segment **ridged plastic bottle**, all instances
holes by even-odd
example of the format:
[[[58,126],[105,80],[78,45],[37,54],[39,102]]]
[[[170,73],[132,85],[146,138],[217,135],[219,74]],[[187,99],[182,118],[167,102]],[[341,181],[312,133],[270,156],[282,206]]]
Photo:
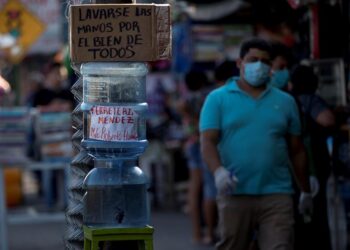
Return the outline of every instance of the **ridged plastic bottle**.
[[[83,139],[81,144],[94,159],[94,168],[89,172],[84,181],[85,194],[83,200],[84,207],[83,220],[85,225],[108,227],[143,227],[149,223],[149,213],[147,193],[148,181],[141,169],[136,166],[138,156],[143,153],[147,145],[145,116],[147,111],[146,94],[146,76],[148,69],[144,63],[130,62],[91,62],[82,64],[80,71],[83,79],[83,102],[81,106],[83,113]]]
[[[142,227],[149,224],[149,206],[147,194],[147,189],[149,184],[148,179],[142,171],[136,165],[137,157],[133,158],[101,159],[95,161],[95,168],[85,177],[84,185],[86,192],[83,198],[84,208],[83,216],[85,225],[99,227]]]
[[[110,63],[100,62],[89,62],[81,65],[81,73],[83,76],[83,101],[81,108],[84,113],[83,124],[84,122],[84,133],[82,142],[82,146],[95,158],[110,158],[139,155],[143,153],[147,145],[146,132],[146,123],[145,114],[147,110],[145,81],[148,70],[144,63],[137,63],[133,62],[129,63],[121,62]]]

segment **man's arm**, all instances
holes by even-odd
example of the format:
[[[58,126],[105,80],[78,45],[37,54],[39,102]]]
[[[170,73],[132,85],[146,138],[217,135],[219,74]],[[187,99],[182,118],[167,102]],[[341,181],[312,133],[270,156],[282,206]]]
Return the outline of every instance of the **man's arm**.
[[[238,181],[237,177],[231,173],[226,169],[222,165],[217,147],[219,139],[219,130],[207,130],[201,133],[200,139],[201,143],[201,153],[204,160],[207,165],[214,175],[215,185],[219,195],[225,195],[232,194],[236,188]]]
[[[203,158],[205,162],[213,173],[221,166],[222,166],[217,148],[217,145],[219,141],[219,130],[211,129],[203,132],[201,132],[200,137],[201,153]]]
[[[302,192],[309,193],[310,193],[309,172],[308,174],[307,163],[307,156],[305,148],[302,140],[300,136],[291,135],[289,138],[289,151],[292,164],[293,170],[296,180],[297,183]]]

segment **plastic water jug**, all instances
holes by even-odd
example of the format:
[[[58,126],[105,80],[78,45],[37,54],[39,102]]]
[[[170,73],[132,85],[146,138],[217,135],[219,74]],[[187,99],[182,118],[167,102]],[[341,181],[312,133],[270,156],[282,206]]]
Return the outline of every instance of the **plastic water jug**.
[[[142,227],[148,224],[150,215],[149,208],[149,204],[147,194],[147,189],[149,184],[148,179],[139,167],[135,166],[137,158],[119,158],[112,160],[95,160],[95,168],[89,172],[84,181],[84,186],[86,192],[83,198],[84,206],[83,220],[85,225],[108,227]]]
[[[89,62],[81,65],[81,73],[83,77],[83,102],[81,106],[84,113],[84,134],[82,142],[82,146],[86,148],[90,154],[96,158],[106,157],[113,158],[117,156],[130,156],[139,155],[144,152],[147,145],[146,132],[146,121],[145,116],[148,107],[146,101],[146,89],[145,82],[148,69],[145,63],[133,62]]]

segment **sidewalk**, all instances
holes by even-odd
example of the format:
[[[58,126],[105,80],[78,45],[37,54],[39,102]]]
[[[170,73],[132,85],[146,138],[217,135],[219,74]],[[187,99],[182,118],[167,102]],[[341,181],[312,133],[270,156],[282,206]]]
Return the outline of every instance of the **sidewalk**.
[[[180,212],[168,211],[153,211],[151,221],[151,225],[155,228],[154,239],[154,250],[214,250],[214,247],[202,246],[194,246],[191,242],[191,230],[189,217]],[[63,222],[37,224],[31,225],[9,225],[9,250],[64,250],[63,239],[67,225]]]

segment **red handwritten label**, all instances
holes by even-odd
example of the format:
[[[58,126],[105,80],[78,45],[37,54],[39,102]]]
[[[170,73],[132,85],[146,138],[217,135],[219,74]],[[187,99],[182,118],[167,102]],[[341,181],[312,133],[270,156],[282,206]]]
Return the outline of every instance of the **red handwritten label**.
[[[89,138],[98,140],[109,141],[129,141],[138,140],[137,125],[138,127],[138,114],[133,107],[129,106],[93,106],[90,110],[90,121]]]

